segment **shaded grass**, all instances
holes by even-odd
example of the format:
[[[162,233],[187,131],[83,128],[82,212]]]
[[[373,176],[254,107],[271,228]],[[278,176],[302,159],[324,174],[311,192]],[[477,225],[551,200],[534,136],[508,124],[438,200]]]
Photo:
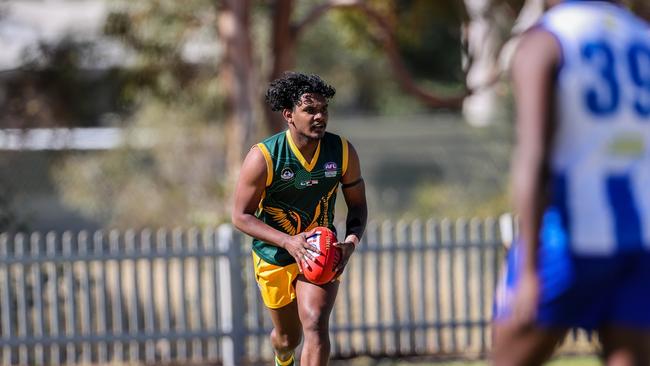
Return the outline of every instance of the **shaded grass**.
[[[478,361],[424,361],[408,360],[376,359],[362,357],[351,360],[339,361],[330,362],[332,366],[340,366],[344,365],[357,366],[489,366],[488,362],[484,360]],[[565,356],[554,358],[552,361],[547,363],[548,366],[595,366],[600,365],[598,358],[591,356]]]

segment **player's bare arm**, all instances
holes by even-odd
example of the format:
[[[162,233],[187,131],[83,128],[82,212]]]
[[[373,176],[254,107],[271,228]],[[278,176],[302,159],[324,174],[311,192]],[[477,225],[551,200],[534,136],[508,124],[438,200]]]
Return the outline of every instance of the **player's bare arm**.
[[[559,45],[551,34],[542,30],[533,30],[524,36],[515,56],[512,73],[516,98],[517,120],[516,144],[512,168],[515,208],[520,218],[521,236],[525,249],[524,272],[515,308],[515,317],[524,322],[532,322],[538,296],[537,269],[537,257],[539,242],[538,234],[545,202],[545,186],[548,181],[548,154],[552,132],[551,121],[553,80],[560,58]]]
[[[302,233],[292,236],[277,230],[264,223],[255,216],[265,188],[267,177],[267,170],[265,158],[257,146],[253,146],[247,155],[243,163],[235,192],[232,216],[232,223],[241,231],[251,236],[285,249],[295,258],[300,268],[302,261],[305,257],[312,258],[311,253],[306,249],[310,248],[306,241],[310,233]]]
[[[365,185],[361,173],[359,158],[357,153],[352,144],[348,143],[349,156],[348,161],[348,167],[346,173],[341,180],[342,190],[348,210],[346,221],[346,232],[344,242],[335,244],[342,249],[342,258],[335,270],[341,273],[345,267],[356,246],[359,242],[365,230],[367,218],[367,205],[365,191]]]

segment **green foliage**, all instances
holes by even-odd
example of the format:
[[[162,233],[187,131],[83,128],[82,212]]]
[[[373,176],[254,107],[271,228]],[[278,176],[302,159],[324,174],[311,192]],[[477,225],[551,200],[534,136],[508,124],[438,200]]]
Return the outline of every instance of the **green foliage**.
[[[52,172],[63,195],[64,200],[88,215],[117,227],[170,226],[179,225],[213,225],[224,220],[227,215],[225,207],[222,152],[223,146],[223,137],[216,126],[211,126],[201,120],[201,110],[181,109],[179,105],[168,105],[152,102],[141,108],[134,118],[135,124],[127,129],[127,142],[123,148],[99,154],[82,154],[69,157]]]
[[[317,73],[337,88],[337,92],[333,106],[334,111],[346,111],[385,114],[394,114],[422,110],[423,108],[417,101],[402,92],[393,77],[392,72],[385,58],[378,54],[374,54],[369,48],[359,47],[348,48],[348,39],[345,32],[337,32],[333,31],[339,26],[336,20],[338,10],[330,16],[326,16],[306,32],[301,39],[298,49],[297,69],[308,72]],[[347,49],[347,52],[332,52],[331,49]]]
[[[334,360],[330,363],[334,366],[425,366],[487,366],[489,363],[485,360],[450,360],[442,359],[422,360],[417,358],[411,359],[402,358],[396,359],[391,359],[387,358],[381,359],[375,359],[367,357],[357,357],[357,358],[346,360]],[[562,356],[555,357],[546,364],[549,366],[592,366],[601,365],[597,356]]]
[[[382,48],[379,38],[381,31],[376,23],[360,11],[352,9],[336,9],[328,13],[303,33],[298,46],[297,64],[299,70],[318,73],[337,87],[336,108],[366,113],[391,114],[416,113],[425,111],[426,107],[409,95],[405,94],[398,84]],[[461,69],[460,10],[446,2],[393,0],[389,1],[369,1],[371,7],[385,18],[393,28],[401,55],[409,71],[418,83],[426,89],[453,93],[462,90],[464,76]],[[296,10],[298,14],[306,12],[304,5]]]
[[[27,53],[24,57],[24,64],[19,71],[9,74],[3,78],[3,96],[0,100],[0,108],[3,112],[0,116],[0,126],[12,128],[63,127],[95,126],[103,121],[103,116],[108,113],[120,113],[123,109],[116,96],[123,82],[120,73],[110,70],[97,70],[84,68],[83,65],[92,64],[97,56],[94,44],[66,38],[54,44],[41,43],[37,49]]]
[[[139,62],[144,65],[159,64],[172,64],[180,62],[180,54],[187,38],[196,30],[205,31],[205,27],[211,26],[217,13],[216,10],[217,2],[208,0],[185,0],[181,2],[172,0],[159,0],[131,1],[115,0],[118,10],[110,15],[105,27],[106,34],[110,36],[119,37],[126,43],[136,49]]]
[[[17,203],[15,199],[15,192],[5,183],[0,181],[0,233],[14,231],[25,231],[29,229],[29,227],[22,217],[17,214]]]
[[[119,39],[131,49],[130,67],[120,73],[125,80],[121,99],[124,104],[131,106],[132,114],[123,124],[127,143],[122,148],[101,153],[71,155],[52,171],[65,202],[92,217],[113,226],[128,227],[188,225],[213,225],[225,220],[227,212],[224,166],[224,141],[222,129],[223,97],[217,76],[216,59],[193,62],[184,56],[184,48],[188,43],[209,40],[215,49],[219,46],[213,32],[216,13],[216,2],[204,0],[179,1],[160,0],[120,2],[116,12],[109,16],[105,29],[108,35]]]
[[[217,59],[215,55],[199,63],[193,63],[184,59],[184,48],[190,43],[209,43],[214,49],[218,49],[218,40],[214,29],[217,11],[215,2],[206,0],[190,0],[181,2],[165,0],[148,0],[135,2],[120,2],[119,10],[110,14],[105,27],[105,31],[107,35],[118,39],[133,51],[133,64],[129,66],[130,83],[124,91],[132,102],[142,102],[139,98],[143,93],[156,99],[169,101],[200,102],[205,106],[215,105],[215,99],[219,97],[216,92]]]
[[[117,226],[213,224],[226,219],[232,182],[225,182],[224,95],[218,75],[218,51],[198,60],[188,60],[187,44],[207,44],[218,50],[219,46],[216,30],[219,2],[211,0],[168,0],[114,1],[116,10],[109,17],[104,31],[129,47],[128,68],[118,73],[123,82],[119,101],[131,115],[122,122],[129,137],[129,143],[121,149],[98,154],[78,154],[71,156],[53,171],[63,196],[69,204],[91,216]],[[378,26],[359,12],[347,9],[329,12],[300,35],[297,53],[297,70],[320,74],[337,88],[336,102],[332,106],[339,112],[391,114],[419,113],[427,109],[400,89],[378,41]],[[444,88],[451,93],[462,88],[462,74],[459,70],[460,44],[456,8],[439,2],[398,0],[388,1],[373,0],[368,2],[393,25],[399,46],[407,66],[418,82],[427,88]],[[268,46],[272,4],[253,1],[252,20],[255,60],[260,71],[268,70],[271,57]],[[314,2],[296,2],[296,20],[314,6]],[[139,138],[145,138],[150,143],[143,145]]]
[[[462,9],[453,1],[402,0],[396,2],[396,13],[397,23],[396,32],[398,44],[405,62],[415,77],[436,82],[444,81],[463,84],[464,76],[461,66],[461,29]]]

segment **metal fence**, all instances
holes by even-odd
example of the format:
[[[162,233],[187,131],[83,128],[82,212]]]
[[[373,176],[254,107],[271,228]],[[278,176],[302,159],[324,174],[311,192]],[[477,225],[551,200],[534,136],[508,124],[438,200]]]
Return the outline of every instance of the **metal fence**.
[[[159,230],[62,233],[0,234],[0,363],[5,364],[55,364],[124,362],[135,363],[169,362],[208,363],[230,365],[256,364],[273,359],[268,337],[271,326],[254,282],[249,241],[224,224],[217,229]],[[493,293],[505,246],[512,236],[511,220],[505,216],[498,220],[440,220],[370,223],[365,237],[349,263],[343,277],[331,323],[332,357],[343,358],[361,355],[397,357],[416,355],[459,355],[465,357],[482,357],[489,348],[489,323]]]

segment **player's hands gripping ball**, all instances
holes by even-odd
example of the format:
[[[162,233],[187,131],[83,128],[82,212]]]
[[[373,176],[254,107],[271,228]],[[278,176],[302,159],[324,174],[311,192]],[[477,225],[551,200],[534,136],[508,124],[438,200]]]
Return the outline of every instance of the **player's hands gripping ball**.
[[[342,257],[342,253],[340,248],[334,245],[337,241],[336,235],[329,229],[325,227],[318,227],[311,231],[306,240],[310,247],[309,251],[312,258],[307,258],[303,261],[302,270],[306,279],[315,284],[321,285],[332,281],[337,275],[336,269]]]

